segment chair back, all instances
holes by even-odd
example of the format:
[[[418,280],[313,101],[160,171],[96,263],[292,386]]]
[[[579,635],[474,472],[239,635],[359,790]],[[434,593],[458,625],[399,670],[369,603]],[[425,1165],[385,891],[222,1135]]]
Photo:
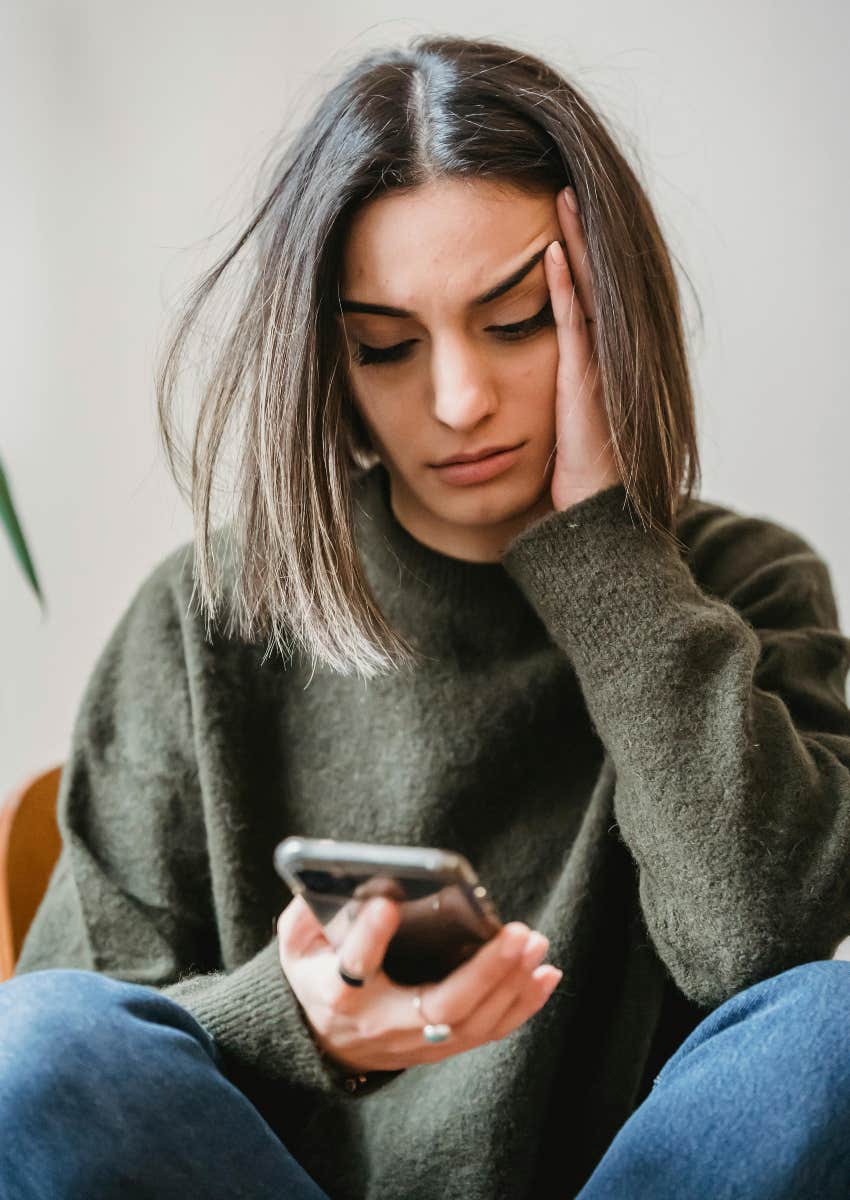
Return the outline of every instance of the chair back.
[[[43,896],[61,848],[61,839],[56,818],[56,804],[62,763],[32,776],[8,794],[0,807],[0,983],[11,977],[27,932]]]

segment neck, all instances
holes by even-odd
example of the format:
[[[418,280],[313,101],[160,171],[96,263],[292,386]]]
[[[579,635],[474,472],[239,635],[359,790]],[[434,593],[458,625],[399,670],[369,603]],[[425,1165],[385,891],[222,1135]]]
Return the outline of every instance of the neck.
[[[390,507],[395,520],[417,541],[437,553],[468,562],[487,563],[498,563],[510,541],[532,522],[553,510],[548,485],[531,507],[502,521],[480,526],[462,526],[445,522],[436,515],[416,504],[408,489],[396,481],[387,471]]]

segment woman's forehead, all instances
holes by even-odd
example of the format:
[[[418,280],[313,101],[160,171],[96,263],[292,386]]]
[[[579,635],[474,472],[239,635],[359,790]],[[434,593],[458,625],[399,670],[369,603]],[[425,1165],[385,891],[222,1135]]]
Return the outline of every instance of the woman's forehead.
[[[387,315],[414,314],[418,300],[438,293],[467,308],[489,302],[512,275],[532,269],[550,240],[560,236],[554,193],[533,195],[483,181],[443,181],[404,191],[392,192],[367,203],[354,217],[344,249],[339,293],[348,311],[375,306],[401,310]]]

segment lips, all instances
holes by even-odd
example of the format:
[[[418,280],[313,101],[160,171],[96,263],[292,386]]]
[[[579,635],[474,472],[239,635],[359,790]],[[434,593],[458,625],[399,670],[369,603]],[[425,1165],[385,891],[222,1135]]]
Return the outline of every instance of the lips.
[[[480,451],[463,454],[431,464],[438,467],[461,463],[480,461],[499,453],[516,448],[515,445],[507,445],[503,446],[496,446],[485,448]]]
[[[465,486],[482,484],[498,477],[514,466],[520,455],[523,443],[517,446],[462,462],[456,462],[433,467],[442,483],[454,486]]]

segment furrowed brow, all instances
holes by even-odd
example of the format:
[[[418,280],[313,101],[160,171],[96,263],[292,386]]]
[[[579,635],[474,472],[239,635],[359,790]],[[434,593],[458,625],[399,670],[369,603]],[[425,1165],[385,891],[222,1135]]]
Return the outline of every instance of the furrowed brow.
[[[509,291],[519,283],[542,258],[548,245],[548,241],[545,246],[539,250],[528,260],[503,280],[472,301],[473,306],[483,306],[493,301]],[[404,318],[416,317],[414,313],[398,307],[367,303],[348,299],[340,299],[340,311]]]

